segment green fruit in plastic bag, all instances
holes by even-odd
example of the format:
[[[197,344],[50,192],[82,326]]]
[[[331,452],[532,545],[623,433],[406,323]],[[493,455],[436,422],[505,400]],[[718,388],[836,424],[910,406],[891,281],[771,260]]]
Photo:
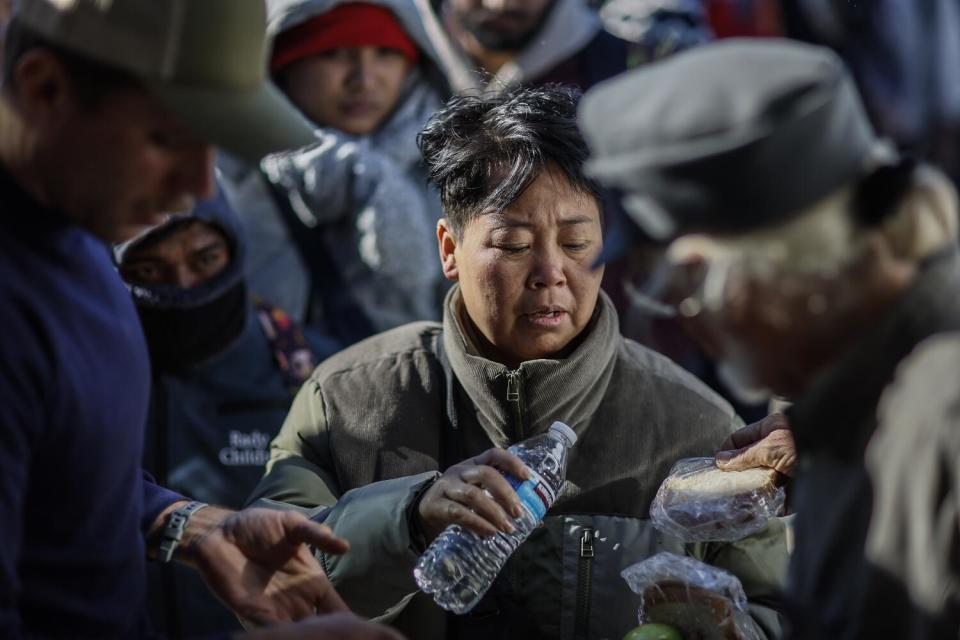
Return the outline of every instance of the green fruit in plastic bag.
[[[631,630],[624,636],[623,640],[684,640],[679,632],[674,628],[668,625],[656,623],[645,623]]]

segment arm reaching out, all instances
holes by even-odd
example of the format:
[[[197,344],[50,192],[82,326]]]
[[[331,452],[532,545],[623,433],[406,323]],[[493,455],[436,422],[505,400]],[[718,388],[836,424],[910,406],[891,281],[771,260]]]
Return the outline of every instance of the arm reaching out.
[[[313,522],[298,512],[252,509],[236,512],[211,506],[196,512],[188,521],[174,558],[199,570],[213,593],[243,619],[258,625],[295,621],[319,612],[347,612],[348,608],[330,583],[308,545],[329,553],[339,554],[348,551],[349,545],[323,525]],[[158,517],[148,539],[150,548],[155,554],[159,536],[169,513],[185,503],[180,502],[172,504]]]

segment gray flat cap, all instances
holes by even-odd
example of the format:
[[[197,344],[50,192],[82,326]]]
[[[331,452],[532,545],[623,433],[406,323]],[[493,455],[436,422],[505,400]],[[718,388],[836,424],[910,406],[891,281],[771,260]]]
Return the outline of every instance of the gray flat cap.
[[[579,121],[592,152],[585,171],[603,184],[623,192],[623,209],[648,235],[661,240],[689,231],[740,232],[781,222],[839,188],[862,177],[883,145],[874,133],[855,88],[841,60],[829,50],[785,40],[763,39],[730,39],[699,47],[622,75],[597,86],[583,98]]]

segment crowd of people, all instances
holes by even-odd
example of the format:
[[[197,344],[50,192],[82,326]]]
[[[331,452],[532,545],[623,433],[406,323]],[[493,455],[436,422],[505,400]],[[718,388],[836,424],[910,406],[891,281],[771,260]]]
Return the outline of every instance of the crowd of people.
[[[638,598],[619,575],[624,568],[668,550],[733,573],[748,599],[741,632],[754,639],[955,638],[960,630],[960,507],[955,387],[960,320],[955,131],[960,115],[953,64],[960,10],[948,0],[884,0],[873,6],[806,0],[612,0],[597,7],[580,0],[14,0],[4,34],[0,142],[0,636],[14,638],[618,638],[637,623]],[[472,612],[457,617],[418,590],[412,570],[420,554],[451,523],[485,536],[511,531],[521,505],[503,474],[523,478],[527,470],[506,448],[559,420],[577,433],[562,494]],[[722,470],[773,467],[787,490],[789,514],[734,542],[685,543],[652,526],[649,506],[675,461],[711,457]]]

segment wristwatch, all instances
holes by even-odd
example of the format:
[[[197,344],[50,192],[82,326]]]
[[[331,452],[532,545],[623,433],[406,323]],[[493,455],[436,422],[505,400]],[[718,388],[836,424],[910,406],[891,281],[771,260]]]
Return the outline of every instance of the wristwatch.
[[[172,559],[174,552],[182,538],[186,523],[193,514],[208,505],[202,502],[194,501],[176,509],[170,515],[162,532],[158,560],[162,563],[169,563]]]

